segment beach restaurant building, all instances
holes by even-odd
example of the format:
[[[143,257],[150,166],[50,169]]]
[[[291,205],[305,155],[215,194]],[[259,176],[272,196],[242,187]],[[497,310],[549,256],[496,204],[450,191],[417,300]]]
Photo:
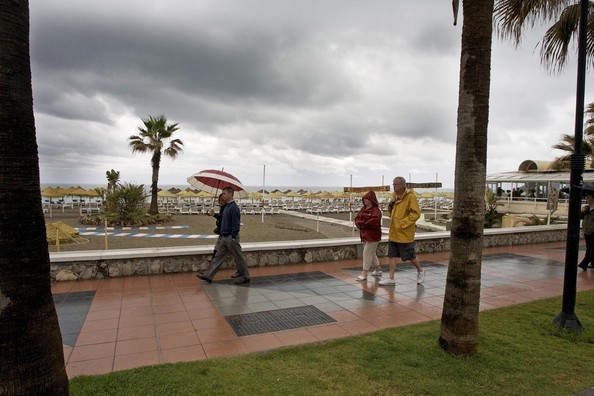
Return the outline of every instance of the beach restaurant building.
[[[539,215],[546,215],[553,211],[557,215],[566,216],[568,211],[568,205],[570,178],[570,171],[565,169],[561,170],[551,169],[552,161],[546,161],[524,160],[516,172],[506,172],[488,175],[486,179],[486,187],[494,193],[498,200],[498,212],[503,213],[529,213]],[[584,184],[594,184],[594,168],[587,167],[583,173]]]

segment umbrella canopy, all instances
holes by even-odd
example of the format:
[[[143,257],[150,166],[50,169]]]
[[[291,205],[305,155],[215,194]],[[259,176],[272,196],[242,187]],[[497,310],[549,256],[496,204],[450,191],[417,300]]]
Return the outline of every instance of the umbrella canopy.
[[[234,176],[226,172],[217,170],[204,170],[194,174],[187,178],[188,183],[202,191],[205,191],[218,196],[222,189],[228,187],[233,189],[235,198],[247,198],[247,192],[241,182]]]
[[[177,195],[167,190],[162,190],[157,193],[158,197],[165,198],[173,198],[177,197]]]
[[[41,191],[41,195],[42,197],[53,198],[62,197],[65,195],[64,192],[59,190],[58,188],[54,189],[50,187],[48,187]]]

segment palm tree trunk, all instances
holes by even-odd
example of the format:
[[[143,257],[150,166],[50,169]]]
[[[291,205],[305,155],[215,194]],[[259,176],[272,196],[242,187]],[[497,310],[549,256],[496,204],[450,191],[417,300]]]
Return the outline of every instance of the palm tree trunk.
[[[444,350],[455,355],[473,355],[476,351],[477,345],[481,266],[485,209],[485,191],[489,103],[493,0],[463,0],[463,22],[458,117],[455,175],[455,193],[451,239],[451,248],[442,316],[439,343]]]
[[[33,111],[29,49],[29,10],[28,1],[1,1],[0,10],[0,351],[0,395],[27,395],[32,394],[69,395],[68,379],[65,371],[62,341],[56,312],[51,292],[49,255],[41,203],[38,158]]]
[[[152,215],[155,215],[159,213],[158,208],[158,180],[160,167],[161,151],[155,151],[153,155],[151,160],[152,166],[152,172],[151,195],[151,200],[150,207],[148,213]]]

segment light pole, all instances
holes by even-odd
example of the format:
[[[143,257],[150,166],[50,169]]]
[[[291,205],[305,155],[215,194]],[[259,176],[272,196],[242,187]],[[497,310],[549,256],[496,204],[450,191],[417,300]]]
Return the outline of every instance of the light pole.
[[[570,192],[565,263],[562,310],[553,320],[553,324],[560,328],[573,331],[578,333],[582,332],[583,328],[575,313],[577,265],[579,248],[580,228],[580,211],[583,187],[582,176],[585,165],[585,158],[582,153],[584,100],[586,65],[586,46],[588,11],[589,0],[580,0],[580,15],[578,45],[578,65],[576,99],[575,132],[575,144],[574,151],[571,157]]]

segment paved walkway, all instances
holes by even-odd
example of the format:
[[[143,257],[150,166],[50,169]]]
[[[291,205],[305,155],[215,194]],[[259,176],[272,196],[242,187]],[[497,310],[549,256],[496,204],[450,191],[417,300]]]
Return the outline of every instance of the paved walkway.
[[[68,376],[100,374],[147,365],[169,362],[190,361],[265,350],[350,336],[380,329],[439,319],[442,309],[449,252],[419,255],[427,275],[423,285],[416,285],[414,267],[403,264],[397,268],[397,287],[381,287],[371,275],[365,283],[354,280],[360,272],[360,260],[251,268],[252,281],[250,285],[235,286],[230,281],[231,270],[220,271],[212,284],[200,281],[192,274],[157,275],[54,283],[52,287],[62,331]],[[491,309],[562,294],[565,251],[565,242],[523,246],[485,249],[482,271],[481,310]],[[577,291],[594,289],[594,271],[578,271]]]

